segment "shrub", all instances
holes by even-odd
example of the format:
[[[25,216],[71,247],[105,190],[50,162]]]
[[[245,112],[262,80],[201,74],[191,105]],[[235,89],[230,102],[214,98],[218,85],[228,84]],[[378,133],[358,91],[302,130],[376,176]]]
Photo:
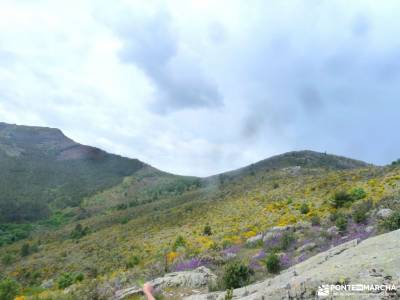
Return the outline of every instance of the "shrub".
[[[8,278],[7,278],[0,281],[0,299],[3,300],[12,300],[19,294],[20,290],[20,285],[15,280]]]
[[[341,216],[343,216],[343,214],[338,212],[334,212],[330,214],[329,218],[331,222],[336,222],[337,219]]]
[[[314,226],[319,226],[321,223],[320,217],[318,216],[312,216],[311,219],[311,225]]]
[[[365,223],[367,221],[368,215],[367,215],[369,210],[373,207],[372,201],[370,200],[366,201],[363,201],[363,202],[359,204],[354,206],[353,209],[352,214],[353,221],[359,224],[361,223]]]
[[[280,250],[287,250],[290,246],[295,240],[295,238],[294,234],[290,232],[287,232],[283,234],[280,242]]]
[[[173,245],[173,249],[175,252],[178,248],[182,247],[185,247],[186,246],[186,242],[184,238],[180,235],[176,238],[176,239]]]
[[[27,256],[31,253],[30,249],[30,245],[28,243],[24,243],[21,248],[20,251],[20,255],[23,257]]]
[[[359,188],[354,188],[350,193],[351,198],[356,201],[357,200],[364,199],[367,195],[367,193],[363,190],[365,189]]]
[[[340,233],[341,233],[345,232],[347,228],[347,224],[348,222],[346,217],[341,215],[342,216],[339,216],[336,220],[336,226],[337,226]]]
[[[272,253],[266,258],[265,263],[267,269],[269,273],[271,273],[275,274],[279,272],[281,267],[279,257],[274,253]]]
[[[367,212],[365,210],[355,209],[352,213],[352,218],[354,222],[358,224],[365,223],[368,217],[367,216]]]
[[[58,279],[57,284],[59,289],[64,289],[68,287],[74,283],[74,278],[71,273],[63,273]]]
[[[336,208],[339,208],[345,206],[346,203],[351,203],[353,200],[352,196],[348,193],[345,191],[336,191],[331,202],[331,205]]]
[[[7,266],[12,264],[14,262],[15,258],[12,254],[8,253],[6,253],[2,258],[1,260],[2,264]]]
[[[71,236],[72,239],[79,239],[86,235],[88,232],[88,227],[83,228],[83,227],[79,222],[75,227],[73,231],[72,231],[70,236]]]
[[[287,205],[289,205],[293,203],[293,199],[292,198],[288,198],[287,201]]]
[[[212,234],[212,230],[210,225],[208,224],[204,227],[203,232],[203,234],[207,236],[213,235]]]
[[[396,211],[389,216],[386,220],[384,220],[382,224],[384,228],[391,231],[395,230],[400,229],[400,211]]]
[[[74,282],[80,282],[84,280],[84,276],[85,277],[83,273],[78,273],[75,277]]]
[[[140,257],[136,255],[134,255],[128,260],[127,265],[128,268],[132,268],[138,265],[139,265],[140,261]]]
[[[304,203],[301,204],[300,209],[301,214],[307,214],[310,210],[308,204],[304,202]]]
[[[233,298],[233,289],[228,289],[226,292],[225,297],[224,295],[224,300],[232,300]]]
[[[225,267],[224,272],[222,279],[224,284],[227,289],[235,288],[239,288],[248,284],[250,280],[250,278],[253,273],[253,271],[246,265],[241,262],[237,261],[236,261],[229,264]]]

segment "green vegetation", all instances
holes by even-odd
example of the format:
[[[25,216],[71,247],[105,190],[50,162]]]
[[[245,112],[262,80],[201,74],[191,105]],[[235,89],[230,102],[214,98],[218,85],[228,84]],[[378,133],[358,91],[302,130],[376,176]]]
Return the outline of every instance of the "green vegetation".
[[[362,199],[364,199],[367,195],[367,194],[363,188],[353,188],[350,193],[350,197],[355,201]]]
[[[321,225],[321,218],[318,216],[312,216],[311,219],[311,225],[313,226],[317,226]]]
[[[64,289],[72,285],[75,281],[73,275],[74,274],[69,273],[65,272],[67,273],[60,274],[62,275],[58,278],[57,283],[59,289]]]
[[[3,300],[14,300],[15,297],[19,294],[20,290],[20,286],[15,280],[8,278],[6,278],[0,281],[0,299]]]
[[[179,248],[181,247],[185,247],[186,246],[186,242],[184,238],[182,237],[184,236],[179,235],[176,239],[173,245],[172,249],[175,251]]]
[[[340,215],[336,220],[335,224],[338,229],[340,233],[344,233],[346,231],[348,223],[348,221],[346,217],[342,215]]]
[[[127,268],[132,268],[140,264],[141,259],[138,255],[134,255],[130,257],[127,263]]]
[[[274,253],[270,253],[272,254],[268,255],[265,261],[265,264],[267,269],[269,273],[273,273],[274,274],[279,273],[281,267],[280,266],[280,262],[279,257]]]
[[[223,281],[225,288],[230,289],[234,288],[238,288],[246,285],[249,283],[251,275],[253,274],[253,272],[248,266],[243,263],[239,261],[235,261],[235,262],[230,263],[225,267],[223,277]]]
[[[20,253],[22,258],[23,257],[28,256],[31,252],[30,248],[30,244],[28,243],[24,243],[21,248]]]
[[[304,203],[301,204],[300,209],[301,214],[307,214],[310,210],[308,204],[304,202]]]
[[[30,221],[51,217],[52,207],[64,208],[68,206],[78,206],[84,198],[122,182],[123,177],[130,175],[142,168],[144,164],[136,160],[109,154],[96,148],[79,145],[66,137],[60,131],[56,129],[9,125],[3,123],[0,127],[0,190],[1,197],[0,202],[0,223]]]
[[[306,240],[333,242],[323,235],[334,223],[344,232],[347,227],[351,237],[354,226],[362,230],[365,226],[356,226],[357,222],[373,225],[374,217],[368,218],[371,206],[379,207],[383,198],[386,206],[393,208],[400,193],[400,169],[395,167],[378,168],[344,158],[305,151],[286,154],[257,163],[250,167],[202,179],[168,174],[143,165],[133,172],[125,172],[125,167],[98,165],[97,160],[77,159],[64,161],[57,159],[66,155],[54,140],[49,146],[44,139],[42,145],[50,151],[37,150],[31,159],[37,159],[37,154],[45,157],[33,165],[43,164],[43,176],[39,174],[36,184],[49,180],[40,191],[30,193],[33,184],[28,183],[22,198],[16,198],[19,204],[26,197],[44,204],[44,216],[37,222],[38,215],[26,222],[18,216],[14,219],[8,212],[6,220],[23,220],[19,223],[0,220],[0,251],[2,276],[14,278],[21,284],[23,295],[32,295],[34,299],[68,299],[61,289],[80,281],[74,288],[74,295],[77,299],[110,297],[100,294],[119,282],[127,286],[179,269],[191,269],[206,263],[220,278],[219,290],[246,284],[253,278],[264,276],[263,262],[273,253],[282,258],[278,268],[271,266],[270,272],[285,268],[302,258],[295,248]],[[276,226],[299,225],[303,223],[317,225],[322,228],[303,228],[280,235],[268,245],[261,241],[250,247],[245,246],[247,240]],[[44,290],[36,288],[49,279],[55,280],[56,286]],[[40,250],[39,254],[19,257],[25,243],[29,244],[29,254]],[[52,168],[61,168],[63,164],[68,165],[58,179]],[[397,228],[395,218],[385,228]],[[15,185],[9,187],[11,196],[17,194]],[[0,156],[7,156],[1,148],[3,137],[0,137]],[[317,248],[307,251],[307,255],[315,255]],[[129,163],[126,159],[114,157],[113,160]],[[21,160],[20,170],[25,168],[26,160]],[[20,176],[8,170],[11,178]],[[14,156],[14,164],[22,158]],[[82,174],[91,174],[87,181]],[[78,179],[64,179],[67,175]],[[333,195],[331,191],[345,191]],[[99,153],[100,162],[105,154]],[[288,254],[282,257],[279,251]],[[234,263],[232,259],[243,261]]]
[[[280,250],[282,250],[283,251],[288,249],[293,243],[296,240],[295,235],[291,232],[285,232],[282,236],[280,243],[279,251]]]
[[[212,231],[211,226],[207,224],[204,228],[203,230],[203,234],[207,236],[208,236],[212,235]]]
[[[70,235],[72,239],[79,239],[88,234],[89,230],[89,228],[88,227],[84,227],[79,223],[78,223],[73,230]]]
[[[353,219],[355,223],[361,224],[362,223],[366,223],[368,218],[368,213],[371,209],[373,206],[372,201],[368,200],[370,201],[363,201],[363,202],[356,205],[354,205],[352,212],[352,219]]]
[[[11,254],[9,253],[5,253],[7,254],[4,254],[1,260],[1,263],[6,266],[10,265],[15,261],[15,257]]]
[[[224,300],[232,300],[233,298],[233,289],[228,289],[226,292],[225,297],[224,295]]]
[[[394,230],[400,229],[400,211],[396,211],[390,215],[387,219],[383,221],[383,227],[387,230],[393,231]]]
[[[332,206],[336,208],[339,208],[344,206],[348,203],[352,202],[353,200],[352,196],[348,193],[347,192],[342,190],[343,191],[339,191],[335,192],[335,193],[332,200]]]

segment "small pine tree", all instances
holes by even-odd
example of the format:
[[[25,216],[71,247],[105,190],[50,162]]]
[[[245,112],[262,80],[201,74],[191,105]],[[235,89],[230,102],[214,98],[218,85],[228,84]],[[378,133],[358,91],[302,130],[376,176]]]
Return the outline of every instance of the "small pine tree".
[[[337,226],[340,233],[344,233],[346,231],[348,222],[346,217],[344,216],[339,216],[336,220],[336,228]]]
[[[301,214],[307,214],[310,210],[308,204],[304,202],[300,207],[300,210]]]
[[[274,252],[267,257],[265,262],[268,272],[271,273],[275,274],[279,272],[281,267],[279,258]]]
[[[251,276],[253,273],[252,269],[251,269],[246,265],[241,262],[237,261],[236,261],[229,264],[225,267],[224,273],[222,279],[224,284],[227,289],[238,288],[239,288],[248,284]]]
[[[212,234],[212,230],[210,225],[208,224],[204,227],[203,232],[203,234],[207,236],[213,235]]]
[[[179,248],[181,247],[185,247],[186,243],[185,239],[180,235],[176,238],[176,239],[173,245],[173,250],[175,251]]]

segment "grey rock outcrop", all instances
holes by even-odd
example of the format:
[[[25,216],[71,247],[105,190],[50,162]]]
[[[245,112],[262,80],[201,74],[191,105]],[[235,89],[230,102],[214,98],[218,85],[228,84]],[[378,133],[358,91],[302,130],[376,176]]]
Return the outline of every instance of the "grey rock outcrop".
[[[248,239],[247,238],[246,244],[251,246],[252,245],[253,245],[257,243],[263,239],[263,235],[261,234],[259,234],[255,236]]]
[[[380,209],[377,213],[376,216],[380,219],[386,219],[391,216],[391,215],[393,212],[391,209],[387,208],[382,208],[384,209]]]
[[[307,243],[298,248],[297,251],[300,252],[309,251],[317,247],[317,244],[313,242],[309,242],[311,243]]]
[[[162,277],[155,279],[150,282],[154,289],[163,289],[171,287],[179,287],[194,288],[198,288],[206,286],[210,283],[215,283],[216,277],[207,267],[201,266],[194,270],[190,271],[186,271],[169,273]],[[117,291],[112,299],[115,300],[123,299],[128,296],[142,294],[142,289],[137,287],[132,287]]]
[[[398,252],[400,245],[400,229],[365,240],[359,243],[356,239],[330,249],[315,256],[284,271],[272,278],[238,289],[234,289],[233,299],[249,300],[300,299],[315,299],[318,287],[323,284],[335,284],[340,281],[350,284],[379,285],[384,284],[395,285],[400,297],[400,256]],[[389,295],[384,292],[376,293],[371,293],[362,296],[355,294],[344,299],[382,299],[397,298],[396,294]],[[186,300],[223,300],[226,292],[217,292],[201,295],[195,295],[184,298]]]

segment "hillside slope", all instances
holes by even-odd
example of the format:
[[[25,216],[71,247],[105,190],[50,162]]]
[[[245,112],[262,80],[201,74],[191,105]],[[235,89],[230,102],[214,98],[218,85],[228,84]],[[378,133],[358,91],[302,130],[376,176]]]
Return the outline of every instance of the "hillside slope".
[[[318,287],[322,285],[335,285],[339,283],[355,285],[385,285],[397,287],[397,295],[396,290],[388,292],[386,290],[379,292],[359,291],[341,291],[329,290],[328,296],[343,299],[393,299],[400,296],[400,276],[399,272],[400,258],[395,249],[400,249],[400,230],[399,230],[377,236],[358,243],[356,239],[338,246],[334,247],[288,269],[273,278],[244,287],[233,291],[233,299],[237,300],[288,299],[313,299],[317,296]],[[224,300],[226,292],[221,293],[213,293],[186,297],[185,300]]]
[[[116,290],[133,285],[141,285],[145,281],[175,270],[185,270],[204,265],[212,269],[220,279],[224,278],[225,268],[235,261],[245,264],[253,271],[250,282],[271,276],[264,265],[265,256],[279,251],[283,270],[333,246],[339,245],[355,237],[364,239],[386,230],[380,227],[376,212],[382,208],[400,209],[400,165],[379,167],[340,157],[309,151],[301,151],[286,154],[268,159],[243,169],[205,178],[178,176],[161,172],[145,165],[126,176],[118,177],[118,183],[78,198],[79,206],[67,204],[56,206],[50,201],[52,215],[39,222],[29,224],[32,228],[28,235],[19,240],[7,237],[7,242],[0,246],[0,267],[2,271],[0,278],[7,277],[17,281],[25,289],[20,292],[26,296],[35,295],[40,299],[95,299],[108,299]],[[63,162],[67,156],[69,162],[84,162],[92,167],[92,160],[66,152],[71,143],[61,136],[56,145],[62,140],[65,145],[57,146],[49,142],[47,133],[44,144],[53,151],[41,150],[35,145],[31,151],[40,156],[44,151],[48,164]],[[289,235],[279,233],[273,241],[264,238],[265,234],[277,226],[298,228]],[[7,148],[8,157],[23,156],[15,148],[27,149],[15,143]],[[7,232],[16,228],[8,224],[0,227],[0,236],[10,236]],[[316,244],[305,252],[299,250],[312,242]],[[212,289],[225,290],[224,282]],[[70,291],[66,297],[65,286]],[[337,224],[341,229],[332,230]]]
[[[50,215],[52,208],[61,208],[69,206],[78,206],[83,198],[122,182],[123,177],[130,175],[147,165],[137,160],[125,158],[107,153],[99,149],[79,144],[66,137],[59,129],[12,125],[0,122],[0,223],[11,222],[31,221],[44,218]]]

